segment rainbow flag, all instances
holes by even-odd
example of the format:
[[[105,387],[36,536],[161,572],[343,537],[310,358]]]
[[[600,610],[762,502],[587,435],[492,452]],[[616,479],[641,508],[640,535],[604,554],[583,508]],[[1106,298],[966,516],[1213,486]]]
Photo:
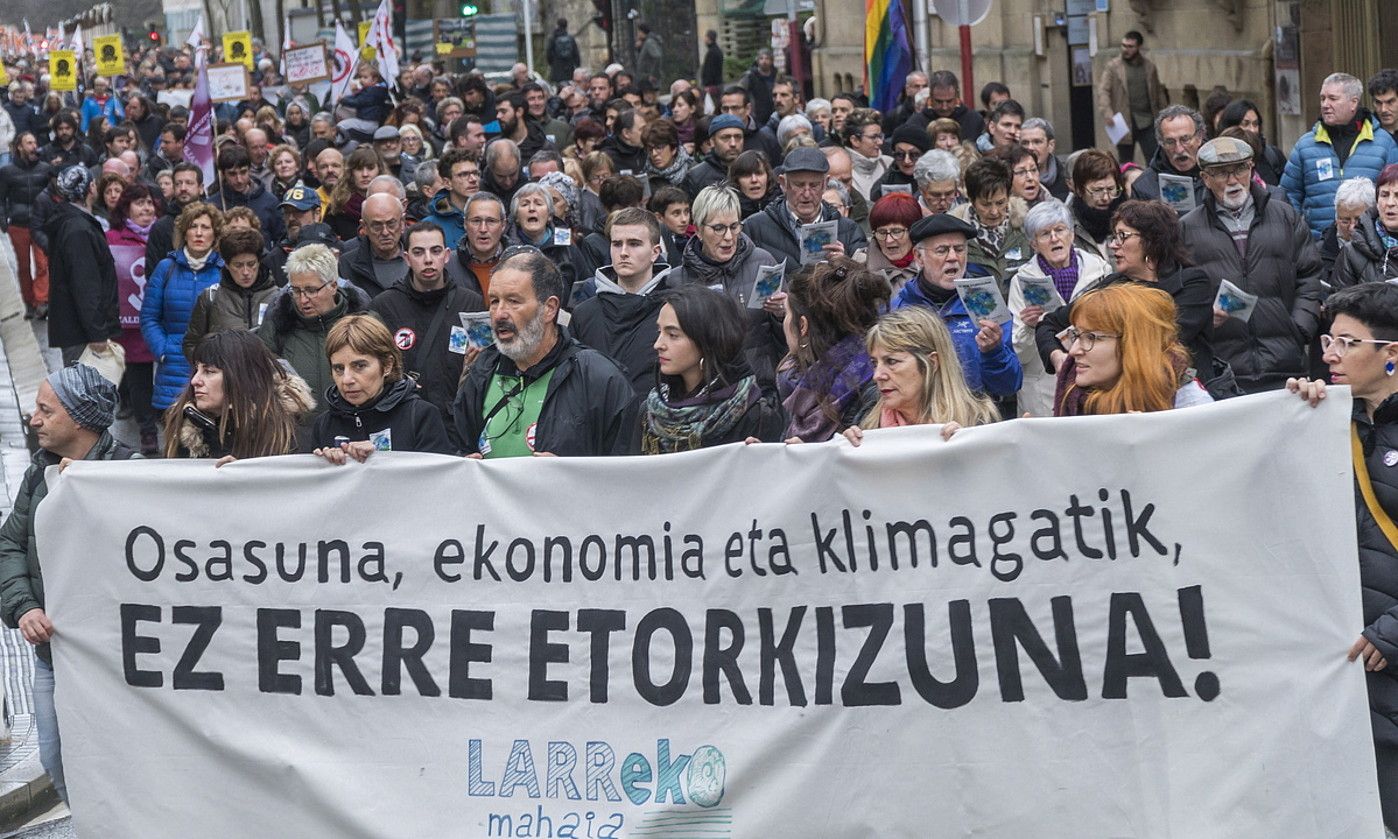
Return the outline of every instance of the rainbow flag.
[[[908,17],[903,0],[865,0],[866,9],[865,54],[865,82],[870,102],[870,106],[886,114],[896,106],[907,74],[913,70],[913,54],[910,46]]]

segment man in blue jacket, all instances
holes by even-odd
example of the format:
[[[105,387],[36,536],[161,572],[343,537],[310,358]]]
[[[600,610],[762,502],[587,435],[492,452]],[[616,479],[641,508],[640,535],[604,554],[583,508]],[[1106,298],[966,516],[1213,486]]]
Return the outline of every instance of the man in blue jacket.
[[[1359,79],[1349,74],[1333,73],[1324,80],[1321,91],[1321,118],[1311,131],[1301,137],[1294,146],[1280,182],[1291,204],[1303,213],[1313,236],[1318,239],[1335,220],[1334,197],[1339,185],[1347,179],[1361,176],[1375,181],[1386,165],[1398,163],[1398,144],[1359,103],[1365,88]]]
[[[1003,399],[1012,396],[1021,388],[1023,375],[1021,363],[1013,350],[1009,321],[973,320],[958,296],[955,281],[964,277],[967,263],[967,241],[976,237],[976,229],[970,224],[946,213],[923,217],[911,226],[909,234],[918,253],[922,269],[916,280],[906,283],[890,304],[894,309],[910,305],[927,306],[937,313],[948,327],[969,388]]]

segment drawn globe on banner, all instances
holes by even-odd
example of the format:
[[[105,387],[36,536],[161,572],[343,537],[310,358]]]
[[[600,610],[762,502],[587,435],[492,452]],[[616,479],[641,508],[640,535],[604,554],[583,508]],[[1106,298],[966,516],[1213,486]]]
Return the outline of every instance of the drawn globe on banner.
[[[352,67],[352,60],[349,54],[341,49],[336,49],[334,53],[335,65],[332,81],[333,85],[338,85],[347,79]]]

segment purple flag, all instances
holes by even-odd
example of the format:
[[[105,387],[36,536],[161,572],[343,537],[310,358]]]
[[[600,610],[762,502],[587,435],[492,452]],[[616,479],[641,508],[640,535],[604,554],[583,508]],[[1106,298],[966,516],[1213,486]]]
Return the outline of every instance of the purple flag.
[[[214,141],[215,126],[207,76],[206,63],[202,49],[196,57],[197,81],[190,108],[190,115],[184,149],[185,160],[200,167],[203,173],[203,182],[206,190],[215,182]]]

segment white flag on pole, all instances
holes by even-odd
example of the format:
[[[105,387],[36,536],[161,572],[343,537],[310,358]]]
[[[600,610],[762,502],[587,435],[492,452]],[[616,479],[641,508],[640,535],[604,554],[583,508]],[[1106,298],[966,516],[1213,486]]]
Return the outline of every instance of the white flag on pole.
[[[350,38],[341,21],[337,20],[334,56],[334,67],[331,82],[330,101],[338,101],[348,92],[359,58],[359,49],[355,42]]]
[[[392,30],[391,8],[388,0],[382,0],[374,16],[371,28],[366,39],[366,45],[375,48],[377,65],[380,73],[391,89],[396,89],[399,70],[397,49]]]
[[[78,60],[81,61],[84,53],[84,45],[82,35],[81,25],[76,23],[74,32],[71,40],[70,47],[75,53]]]
[[[286,70],[286,54],[292,47],[290,20],[289,15],[283,17],[282,27],[283,37],[282,42],[279,68],[279,72],[285,80]]]
[[[204,48],[205,34],[205,21],[202,12],[197,23],[186,40],[186,44],[197,52]]]

